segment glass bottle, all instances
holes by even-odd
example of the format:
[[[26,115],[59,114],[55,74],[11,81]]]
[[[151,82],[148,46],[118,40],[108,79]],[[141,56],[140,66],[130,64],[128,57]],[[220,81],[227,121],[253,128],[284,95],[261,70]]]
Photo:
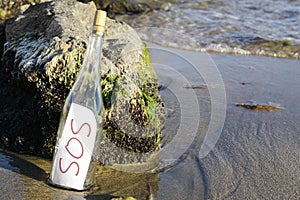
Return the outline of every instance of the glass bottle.
[[[97,10],[95,16],[92,30],[83,64],[76,81],[69,94],[64,105],[60,120],[57,134],[57,138],[50,176],[49,183],[55,186],[75,190],[85,190],[89,188],[93,185],[96,165],[96,155],[102,135],[102,101],[100,81],[100,58],[102,46],[102,38],[104,31],[106,15],[106,11]]]

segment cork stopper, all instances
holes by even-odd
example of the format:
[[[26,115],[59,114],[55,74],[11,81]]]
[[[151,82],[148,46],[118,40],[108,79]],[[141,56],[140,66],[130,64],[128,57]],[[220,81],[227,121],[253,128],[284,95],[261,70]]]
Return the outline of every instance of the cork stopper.
[[[101,10],[97,10],[95,16],[93,24],[93,33],[99,34],[103,34],[105,30],[106,15],[107,15],[106,11]]]

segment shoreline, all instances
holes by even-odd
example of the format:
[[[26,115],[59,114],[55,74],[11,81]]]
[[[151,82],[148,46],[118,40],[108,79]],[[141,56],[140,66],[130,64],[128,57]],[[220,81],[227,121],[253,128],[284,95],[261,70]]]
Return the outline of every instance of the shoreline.
[[[172,31],[173,36],[168,35],[164,36],[158,35],[158,33],[151,33],[151,38],[147,38],[149,37],[142,32],[145,30],[139,29],[136,30],[142,30],[141,34],[139,31],[140,37],[144,40],[151,43],[164,46],[166,48],[173,48],[186,51],[200,52],[205,53],[225,55],[240,56],[259,56],[275,58],[289,59],[296,60],[300,60],[300,44],[293,45],[291,44],[287,45],[283,44],[287,41],[267,41],[261,42],[262,46],[257,46],[254,44],[249,43],[242,46],[238,45],[232,47],[232,44],[220,43],[213,43],[205,45],[194,46],[190,46],[187,44],[196,43],[196,41],[192,39],[185,37],[186,41],[181,41],[171,42],[172,46],[168,44],[170,39],[168,38],[174,38],[175,35]],[[157,28],[159,33],[160,32],[165,30]],[[152,40],[152,37],[156,39],[157,41]],[[169,39],[160,38],[159,37],[165,37]],[[167,30],[167,32],[171,32],[171,30]],[[149,28],[150,30],[153,28]]]

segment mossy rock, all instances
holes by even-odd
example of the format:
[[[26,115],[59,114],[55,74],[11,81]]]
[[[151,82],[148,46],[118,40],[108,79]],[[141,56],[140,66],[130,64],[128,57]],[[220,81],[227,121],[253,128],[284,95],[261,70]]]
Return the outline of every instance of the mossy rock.
[[[1,125],[0,141],[6,148],[51,158],[53,153],[60,114],[66,97],[76,79],[83,60],[87,45],[86,39],[88,31],[82,31],[83,35],[74,35],[74,31],[65,30],[74,25],[74,30],[78,29],[75,18],[70,17],[65,19],[66,13],[60,14],[68,4],[68,11],[75,17],[87,19],[85,23],[92,24],[92,18],[96,7],[71,0],[63,1],[46,2],[42,5],[37,4],[24,12],[24,17],[18,16],[9,22],[9,27],[6,27],[6,35],[10,36],[5,46],[0,70],[1,74],[1,86],[0,90],[2,98],[0,119]],[[146,47],[132,28],[124,23],[113,20],[107,18],[107,29],[105,35],[101,60],[102,65],[101,72],[101,84],[105,110],[104,112],[103,133],[105,135],[100,148],[99,160],[104,163],[111,164],[126,164],[146,161],[150,154],[160,148],[160,140],[164,114],[163,103],[159,95],[156,75],[151,64],[149,54]],[[27,27],[26,32],[15,35],[9,29],[20,23],[25,25],[32,20],[31,12],[36,14],[36,8],[41,15],[46,13],[40,8],[51,10],[51,16],[40,16],[44,19],[48,17],[59,21],[46,22],[39,30],[33,28],[32,32]],[[112,144],[128,153],[121,158],[111,156],[117,154],[114,149],[108,143]],[[55,23],[61,30],[56,36],[49,30]],[[91,17],[82,16],[81,7],[92,10],[88,13]],[[136,153],[144,154],[133,158]]]

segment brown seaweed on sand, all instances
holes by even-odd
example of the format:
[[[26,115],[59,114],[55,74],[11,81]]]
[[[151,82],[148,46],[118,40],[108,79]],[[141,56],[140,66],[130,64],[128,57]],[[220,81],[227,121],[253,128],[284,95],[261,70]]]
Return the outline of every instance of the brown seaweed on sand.
[[[236,103],[235,105],[238,107],[242,107],[250,110],[259,111],[270,111],[281,110],[284,109],[277,104],[270,103],[266,104],[250,103]]]

